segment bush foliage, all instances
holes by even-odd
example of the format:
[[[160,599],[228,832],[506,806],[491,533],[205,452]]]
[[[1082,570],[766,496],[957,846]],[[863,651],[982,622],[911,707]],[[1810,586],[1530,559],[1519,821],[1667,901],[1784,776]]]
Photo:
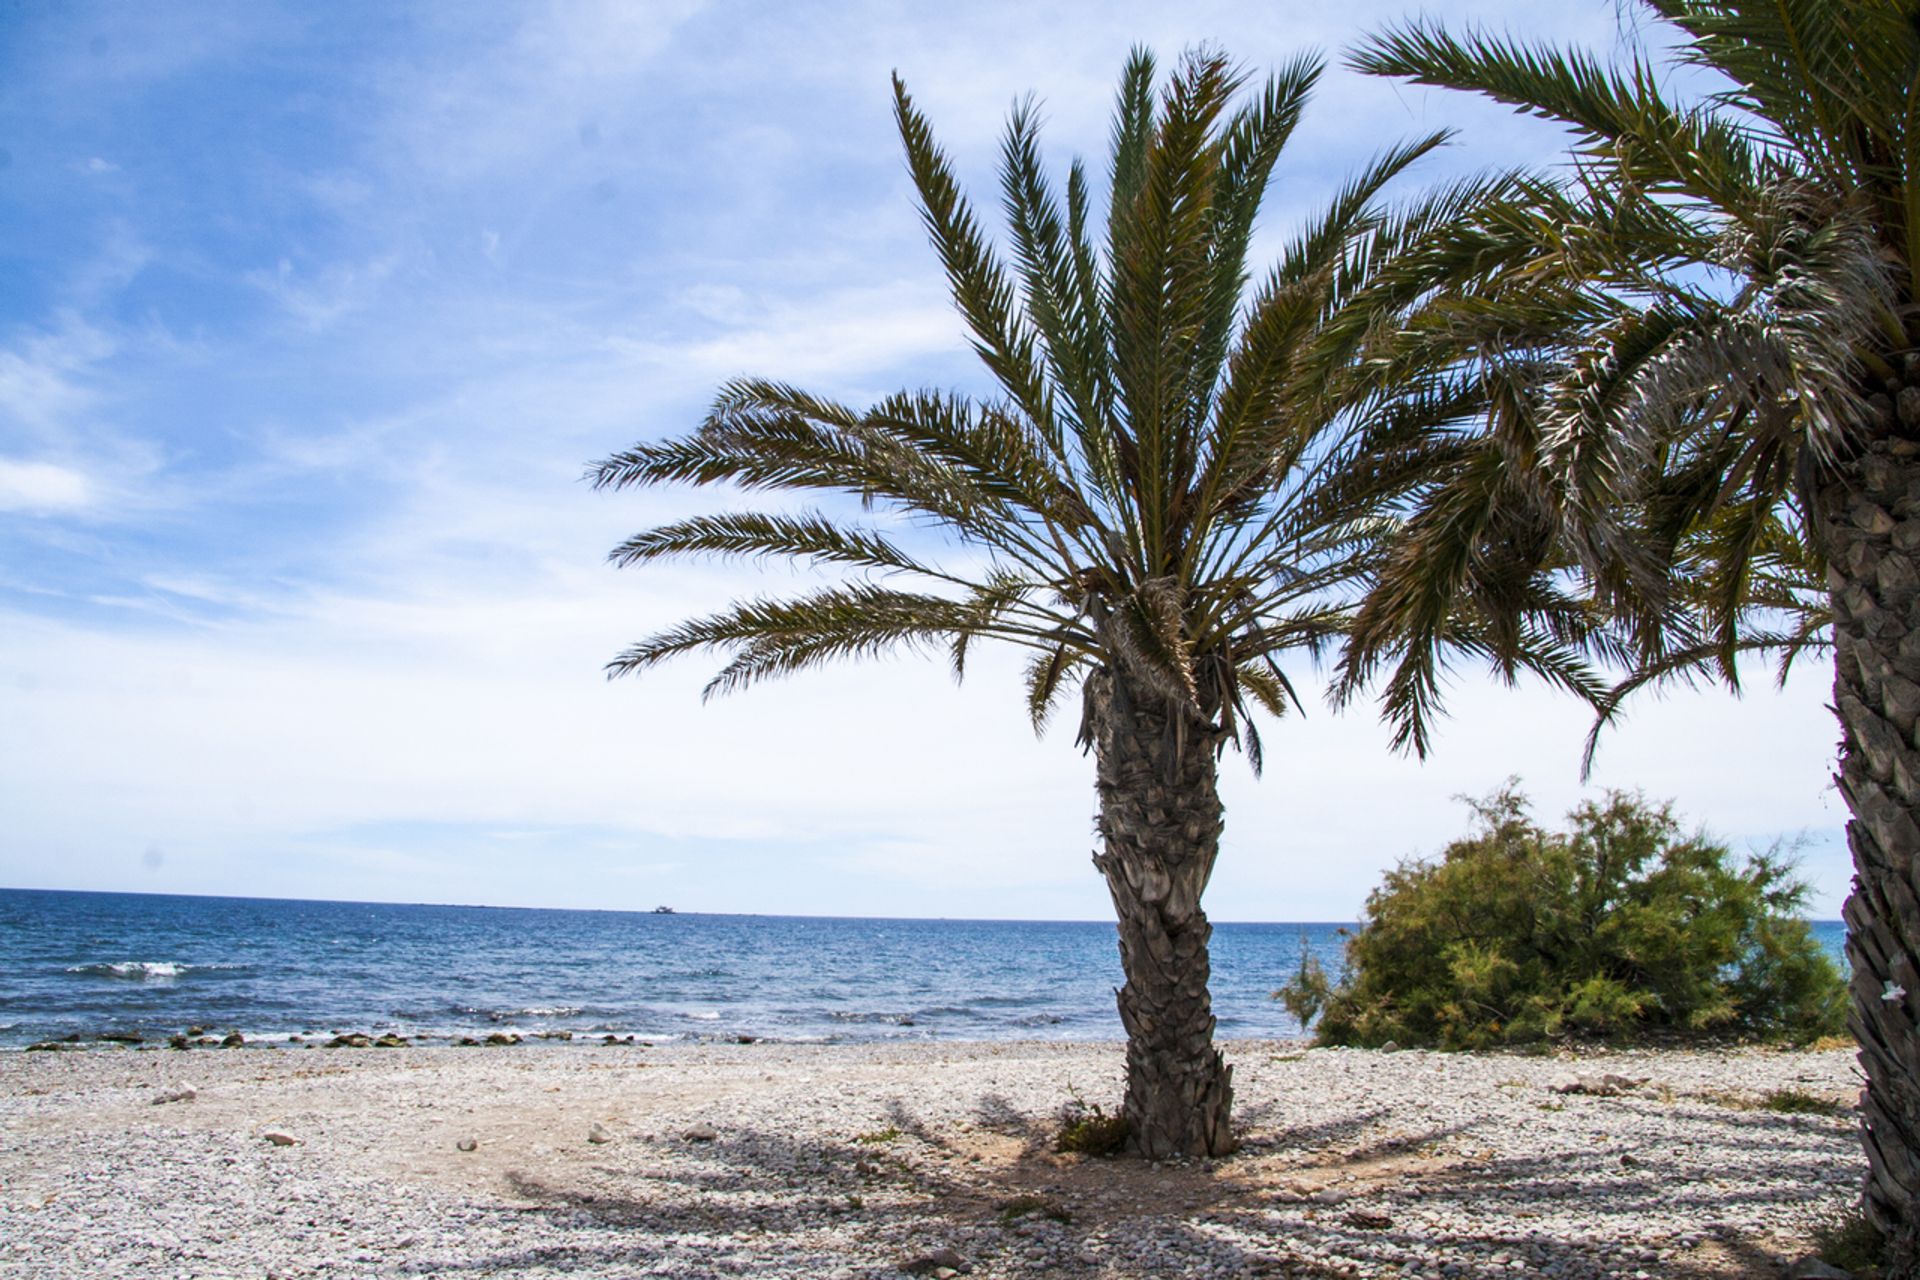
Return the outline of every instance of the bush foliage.
[[[1473,802],[1476,830],[1448,847],[1438,860],[1404,862],[1369,896],[1364,924],[1349,943],[1347,975],[1323,995],[1324,974],[1300,972],[1279,994],[1291,1004],[1320,1005],[1319,1040],[1329,1044],[1376,1046],[1389,1042],[1473,1048],[1565,1037],[1628,1039],[1650,1036],[1705,1035],[1802,1041],[1844,1030],[1845,988],[1839,971],[1797,916],[1808,890],[1777,850],[1738,861],[1726,847],[1682,831],[1671,806],[1619,791],[1575,809],[1566,832],[1550,832],[1533,823],[1515,781],[1483,800]]]

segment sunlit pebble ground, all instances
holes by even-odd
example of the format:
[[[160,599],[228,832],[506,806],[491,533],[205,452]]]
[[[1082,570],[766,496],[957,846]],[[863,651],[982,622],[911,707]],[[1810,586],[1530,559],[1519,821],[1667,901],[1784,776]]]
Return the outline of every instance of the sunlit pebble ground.
[[[598,1044],[503,1048],[136,1050],[0,1054],[0,1274],[37,1277],[574,1276],[897,1277],[902,1264],[947,1247],[981,1276],[1767,1276],[1804,1251],[1808,1226],[1851,1202],[1861,1167],[1853,1115],[1784,1115],[1730,1104],[1788,1088],[1851,1105],[1859,1086],[1850,1052],[1616,1053],[1578,1058],[1311,1050],[1267,1042],[1231,1046],[1245,1150],[1228,1160],[1161,1167],[1054,1155],[1049,1144],[1063,1102],[1116,1099],[1123,1065],[1117,1044],[604,1047]],[[1627,1097],[1564,1095],[1552,1087],[1604,1072],[1650,1080]],[[155,1096],[190,1087],[194,1100],[155,1105]]]

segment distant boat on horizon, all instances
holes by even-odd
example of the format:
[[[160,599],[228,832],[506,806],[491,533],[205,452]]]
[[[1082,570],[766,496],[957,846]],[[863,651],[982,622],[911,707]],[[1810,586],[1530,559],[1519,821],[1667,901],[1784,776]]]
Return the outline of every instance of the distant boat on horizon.
[[[656,906],[653,910],[652,914],[675,914],[675,909],[671,907],[662,905],[663,906]]]

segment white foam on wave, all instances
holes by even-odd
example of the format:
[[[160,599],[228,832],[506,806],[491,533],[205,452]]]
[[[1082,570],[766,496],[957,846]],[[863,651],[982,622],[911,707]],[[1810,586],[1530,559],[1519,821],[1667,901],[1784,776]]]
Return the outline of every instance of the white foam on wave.
[[[168,961],[126,961],[114,963],[99,963],[67,967],[66,972],[136,979],[164,981],[173,979],[197,966]]]

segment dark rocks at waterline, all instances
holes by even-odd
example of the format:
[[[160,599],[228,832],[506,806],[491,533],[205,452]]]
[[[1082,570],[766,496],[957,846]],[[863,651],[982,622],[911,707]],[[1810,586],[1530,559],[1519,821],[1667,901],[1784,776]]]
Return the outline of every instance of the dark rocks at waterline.
[[[358,1032],[336,1034],[325,1046],[329,1048],[351,1048],[355,1049],[408,1047],[411,1043],[410,1039],[391,1032],[373,1036]]]
[[[395,1031],[350,1031],[290,1033],[248,1033],[237,1029],[196,1036],[196,1027],[183,1032],[99,1032],[73,1033],[18,1047],[43,1051],[58,1049],[131,1049],[140,1051],[206,1049],[351,1049],[419,1047],[440,1044],[457,1047],[584,1044],[616,1048],[654,1048],[658,1041],[633,1034],[584,1033],[563,1029],[491,1032],[479,1039],[476,1033],[405,1034]],[[695,1042],[720,1045],[777,1045],[785,1042],[749,1033],[691,1037]]]

